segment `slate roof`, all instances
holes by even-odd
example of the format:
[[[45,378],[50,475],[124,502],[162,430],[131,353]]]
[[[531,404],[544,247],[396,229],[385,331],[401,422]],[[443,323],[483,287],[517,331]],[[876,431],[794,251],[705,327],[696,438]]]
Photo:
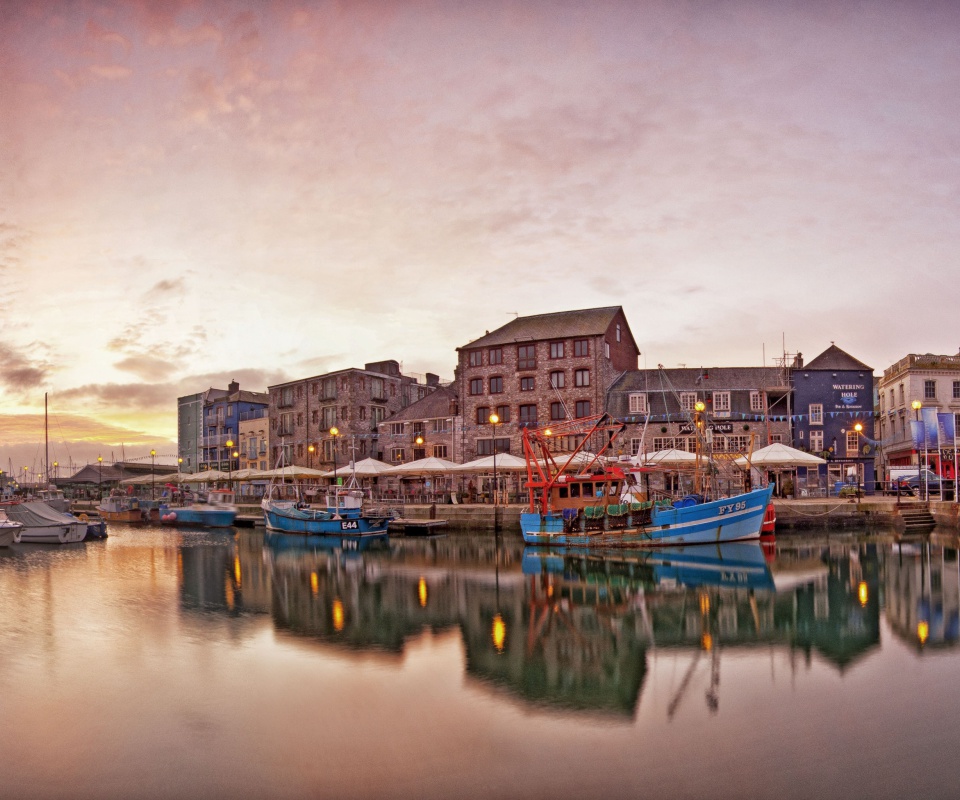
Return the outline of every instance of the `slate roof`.
[[[577,310],[519,317],[503,326],[459,348],[463,349],[511,344],[522,341],[538,341],[564,338],[602,335],[607,331],[615,316],[622,311],[622,306]]]
[[[454,416],[451,412],[451,403],[457,401],[457,393],[450,387],[439,387],[424,397],[404,408],[388,418],[383,422],[390,422],[410,420],[421,420],[443,418]]]
[[[873,372],[873,368],[854,358],[833,343],[829,348],[804,366],[802,370],[820,370],[843,371],[851,370]]]

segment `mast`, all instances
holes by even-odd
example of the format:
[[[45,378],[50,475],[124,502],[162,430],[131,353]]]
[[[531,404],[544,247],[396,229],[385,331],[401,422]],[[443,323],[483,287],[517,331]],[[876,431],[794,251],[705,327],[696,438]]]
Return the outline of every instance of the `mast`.
[[[49,452],[48,429],[48,411],[47,406],[48,396],[45,391],[45,416],[44,421],[45,443],[45,465],[46,483],[49,487],[50,481],[50,469]]]

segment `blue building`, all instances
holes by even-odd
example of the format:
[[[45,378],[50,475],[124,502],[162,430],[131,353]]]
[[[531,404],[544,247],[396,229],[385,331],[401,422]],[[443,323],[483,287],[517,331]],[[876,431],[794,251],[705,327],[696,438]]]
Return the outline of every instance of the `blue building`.
[[[240,390],[238,382],[232,381],[226,390],[210,389],[206,394],[203,412],[202,460],[199,466],[201,471],[207,469],[218,469],[222,471],[235,470],[239,468],[239,458],[231,456],[233,451],[239,452],[240,444],[239,421],[257,413],[266,414],[269,407],[269,394],[264,392],[255,392]]]
[[[792,373],[794,392],[793,439],[794,446],[828,459],[816,472],[809,469],[806,486],[798,486],[799,494],[836,493],[838,484],[846,483],[855,484],[872,494],[875,486],[874,457],[874,370],[832,344],[829,348],[806,365],[798,354]]]

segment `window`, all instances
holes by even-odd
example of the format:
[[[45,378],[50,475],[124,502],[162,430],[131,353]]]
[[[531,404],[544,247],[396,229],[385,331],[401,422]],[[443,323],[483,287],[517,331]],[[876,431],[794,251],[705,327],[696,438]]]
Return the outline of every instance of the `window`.
[[[654,437],[653,442],[653,450],[654,452],[662,450],[673,449],[675,446],[675,440],[671,437]]]
[[[522,377],[520,381],[520,391],[533,391],[535,386],[534,377],[528,377]]]
[[[432,419],[431,422],[431,432],[436,433],[447,433],[447,422],[450,420],[440,419]]]
[[[846,436],[846,457],[856,457],[859,453],[859,436],[856,430],[848,430]]]
[[[904,384],[900,382],[899,387],[899,404],[904,406],[905,399],[904,388]]]
[[[397,423],[391,423],[390,428],[390,433],[393,435],[402,435],[404,432],[404,423],[401,422]]]
[[[551,388],[563,389],[565,385],[565,373],[562,371],[554,371],[550,373],[550,384]]]
[[[931,400],[935,400],[937,396],[936,389],[936,380],[924,380],[924,399]]]
[[[621,327],[619,323],[616,326],[616,340],[617,342],[621,342]]]
[[[647,393],[632,393],[628,395],[628,409],[630,413],[641,414],[648,414]]]
[[[482,378],[475,378],[470,380],[469,385],[469,391],[470,395],[479,395],[483,394],[483,383],[484,383]]]
[[[419,447],[414,447],[412,450],[412,456],[413,460],[420,460],[426,457],[426,452],[425,448]]]
[[[321,409],[322,423],[322,427],[328,430],[336,424],[336,410],[335,406],[326,406]]]
[[[326,400],[331,400],[336,398],[337,394],[337,385],[336,378],[325,378],[322,383],[322,397]]]
[[[509,423],[511,420],[511,407],[508,405],[500,405],[496,407],[496,412],[499,418],[501,423]]]
[[[488,349],[488,363],[491,365],[497,365],[502,364],[502,348],[498,347]]]
[[[473,367],[482,366],[482,351],[478,350],[471,350],[468,354],[468,360],[469,366]]]
[[[810,430],[809,433],[810,451],[816,453],[822,452],[824,448],[823,445],[823,440],[824,434],[823,430]]]
[[[590,371],[587,369],[579,369],[575,371],[575,386],[580,387],[586,387],[590,385]]]
[[[730,391],[716,391],[712,393],[713,401],[713,412],[730,412]]]
[[[382,422],[386,414],[386,408],[379,406],[375,406],[371,408],[371,420],[374,428],[381,422]]]
[[[697,397],[695,392],[680,392],[680,405],[682,410],[689,411],[694,411]]]
[[[489,379],[489,390],[490,394],[503,393],[503,380],[502,376],[494,376]]]
[[[476,410],[476,420],[477,424],[490,424],[490,408],[485,406],[478,406]]]
[[[630,438],[630,452],[631,456],[635,456],[639,454],[642,441],[642,439],[638,437]]]
[[[809,409],[810,425],[823,425],[823,408],[822,404],[810,404]]]
[[[378,400],[384,400],[386,399],[384,379],[373,377],[371,380],[371,399]]]
[[[588,339],[578,339],[573,341],[574,353],[574,357],[584,357],[589,356],[589,345],[590,343]]]
[[[549,346],[550,352],[550,359],[563,359],[565,354],[564,342],[560,342],[551,342]]]
[[[294,397],[293,387],[285,387],[281,389],[279,406],[284,407],[293,405]]]
[[[537,407],[535,404],[519,405],[519,420],[520,424],[535,425],[537,421]]]
[[[448,456],[448,450],[447,445],[443,444],[438,445],[433,445],[432,452],[433,457],[442,459],[446,459]]]
[[[750,410],[754,412],[760,412],[764,411],[764,393],[760,391],[751,391],[750,396]]]
[[[954,400],[960,399],[960,381],[954,380],[952,386],[952,396]]]
[[[519,345],[517,351],[517,370],[536,369],[536,345]]]
[[[610,346],[609,342],[604,341],[604,354],[605,358],[610,359]]]
[[[293,465],[293,444],[284,444],[280,449],[282,461],[282,465]]]
[[[551,421],[557,421],[565,419],[566,415],[563,403],[559,402],[551,402],[550,407],[550,417]]]
[[[404,448],[393,448],[391,451],[391,461],[396,464],[402,463],[404,460]]]
[[[280,414],[279,419],[279,423],[277,433],[282,436],[292,435],[294,428],[294,416],[293,412],[285,412]]]
[[[575,417],[580,418],[590,416],[591,412],[591,403],[588,399],[583,401],[577,401],[575,405]]]
[[[771,443],[784,443],[784,438],[783,434],[775,433],[770,436]]]
[[[477,439],[476,444],[477,456],[493,455],[495,447],[497,453],[510,453],[510,438],[497,438],[496,440],[488,438],[486,439]]]

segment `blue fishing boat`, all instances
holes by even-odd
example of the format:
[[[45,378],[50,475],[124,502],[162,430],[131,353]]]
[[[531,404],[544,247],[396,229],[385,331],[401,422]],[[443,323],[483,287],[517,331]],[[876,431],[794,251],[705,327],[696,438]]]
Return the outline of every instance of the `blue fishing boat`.
[[[617,435],[625,427],[604,415],[564,422],[550,429],[523,429],[523,445],[527,461],[529,509],[519,518],[524,542],[533,545],[591,547],[642,547],[732,542],[759,538],[764,515],[772,493],[772,485],[724,497],[706,496],[708,483],[696,483],[701,491],[675,499],[665,497],[636,499],[634,474],[620,465],[607,463],[603,454],[611,451]],[[569,453],[557,453],[555,443],[579,442]],[[597,444],[596,450],[588,458],[582,455],[588,442]],[[698,466],[701,460],[699,451],[696,458]]]
[[[357,486],[352,484],[344,487],[330,487],[322,507],[309,506],[299,499],[281,499],[273,486],[264,497],[261,504],[265,517],[265,523],[268,530],[282,533],[312,536],[331,536],[352,539],[387,535],[388,524],[395,516],[391,511],[383,509],[368,509],[364,501],[364,492]]]
[[[209,491],[196,502],[177,507],[165,505],[159,507],[160,521],[165,524],[186,525],[205,527],[228,527],[233,525],[237,514],[237,510],[234,501],[234,494],[231,490],[221,489],[214,489]]]

